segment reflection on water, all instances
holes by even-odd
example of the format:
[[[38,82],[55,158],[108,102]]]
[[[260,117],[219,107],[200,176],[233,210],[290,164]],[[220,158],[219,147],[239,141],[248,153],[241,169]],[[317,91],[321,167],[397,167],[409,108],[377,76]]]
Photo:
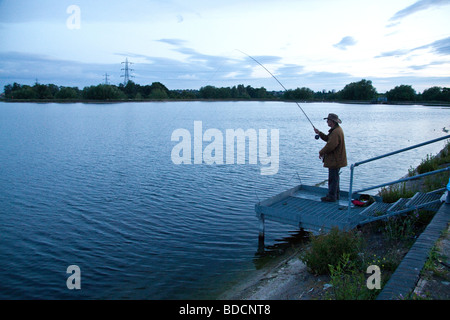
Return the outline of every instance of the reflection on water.
[[[278,257],[282,255],[289,249],[296,249],[301,248],[303,244],[307,243],[310,237],[310,233],[307,232],[302,229],[301,230],[293,231],[289,232],[289,236],[284,237],[277,239],[276,238],[274,243],[267,245],[265,245],[264,237],[259,237],[258,242],[258,249],[255,254],[253,261],[256,269],[260,269],[266,265],[269,262]]]

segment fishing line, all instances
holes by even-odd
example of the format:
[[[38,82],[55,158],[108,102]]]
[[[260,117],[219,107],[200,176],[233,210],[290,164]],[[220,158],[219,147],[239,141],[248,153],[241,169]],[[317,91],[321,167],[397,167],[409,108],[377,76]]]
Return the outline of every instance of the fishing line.
[[[286,93],[287,91],[287,90],[285,86],[269,71],[266,67],[254,58],[246,53],[238,49],[235,49],[243,54],[244,54],[250,58],[258,64],[268,72],[281,86],[285,91]],[[299,108],[303,113],[314,129],[316,129],[312,122],[306,113],[297,101],[294,101]],[[315,138],[316,140],[319,139],[319,135],[316,135]]]

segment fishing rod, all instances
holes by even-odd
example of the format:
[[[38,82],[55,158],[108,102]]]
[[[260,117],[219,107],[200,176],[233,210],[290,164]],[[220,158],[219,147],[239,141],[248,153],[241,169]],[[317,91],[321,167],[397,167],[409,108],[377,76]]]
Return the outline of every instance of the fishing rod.
[[[266,67],[254,58],[246,53],[238,49],[236,49],[250,58],[258,64],[268,72],[281,86],[285,91],[286,93],[287,91],[287,90],[283,84],[269,71]],[[312,122],[308,116],[300,105],[296,100],[295,102],[296,104],[303,113],[314,129],[316,129]],[[315,135],[315,139],[317,140],[319,139],[319,135]]]

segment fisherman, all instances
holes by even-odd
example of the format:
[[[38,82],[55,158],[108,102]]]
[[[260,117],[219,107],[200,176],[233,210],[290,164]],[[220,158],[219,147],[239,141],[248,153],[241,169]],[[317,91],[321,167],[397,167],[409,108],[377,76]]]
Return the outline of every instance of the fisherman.
[[[319,152],[319,159],[323,159],[324,167],[328,168],[328,194],[320,199],[324,202],[334,202],[339,200],[340,187],[339,186],[339,176],[341,168],[347,166],[347,158],[344,137],[344,133],[340,125],[342,122],[336,114],[331,113],[323,120],[327,120],[327,123],[330,128],[328,135],[323,133],[314,127],[314,130],[319,137],[327,143]]]

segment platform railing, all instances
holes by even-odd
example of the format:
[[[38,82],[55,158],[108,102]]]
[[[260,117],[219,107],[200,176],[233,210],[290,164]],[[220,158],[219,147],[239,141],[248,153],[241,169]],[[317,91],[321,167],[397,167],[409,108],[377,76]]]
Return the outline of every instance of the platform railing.
[[[421,147],[430,144],[450,138],[450,134],[442,137],[431,140],[418,144],[405,148],[382,155],[361,161],[355,163],[351,165],[350,170],[350,184],[349,189],[348,210],[350,214],[352,203],[352,199],[353,195],[362,192],[387,186],[411,180],[418,179],[418,178],[431,175],[450,170],[450,167],[445,168],[406,178],[396,180],[381,184],[380,184],[355,191],[353,191],[354,169],[358,166],[377,160],[384,158],[407,151]]]

